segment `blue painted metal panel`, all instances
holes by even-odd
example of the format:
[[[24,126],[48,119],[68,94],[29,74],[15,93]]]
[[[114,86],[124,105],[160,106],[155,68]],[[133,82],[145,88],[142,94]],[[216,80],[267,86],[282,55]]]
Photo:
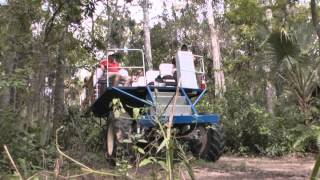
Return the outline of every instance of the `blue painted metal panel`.
[[[173,123],[174,125],[185,124],[215,124],[219,122],[220,120],[220,116],[216,114],[208,114],[206,115],[197,115],[179,116],[174,116],[173,119]],[[139,122],[142,126],[151,127],[155,126],[157,124],[155,121],[153,116],[143,116],[141,120]],[[161,118],[161,121],[164,122],[168,121],[169,116],[168,118],[167,116]]]
[[[147,98],[150,98],[153,104],[157,103],[154,101],[156,101],[152,94],[152,92],[150,88],[150,86],[145,87],[147,88]]]
[[[185,88],[181,88],[181,91],[182,93],[185,97],[188,103],[191,107],[192,112],[194,115],[198,114],[197,111],[193,105],[193,104],[191,100],[184,89]]]
[[[204,89],[194,102],[192,106],[197,106],[195,105],[199,102],[206,92],[206,89]]]
[[[108,107],[113,98],[120,98],[123,104],[126,104],[132,107],[136,107],[153,106],[156,104],[154,99],[152,99],[152,93],[156,88],[161,92],[175,92],[177,87],[164,87],[147,86],[143,87],[106,87],[104,91],[100,97],[92,104],[89,110],[93,112],[95,116],[100,117],[106,117],[111,109]],[[192,107],[194,116],[198,113],[196,111],[195,104],[202,98],[200,98],[204,93],[202,89],[195,89],[183,88],[180,92],[187,97],[188,102]],[[192,97],[196,97],[199,96],[193,104],[190,98]]]
[[[151,106],[153,105],[151,102],[147,101],[136,96],[125,91],[115,87],[113,87],[111,88],[123,94],[127,95],[127,96],[132,98],[145,104]]]

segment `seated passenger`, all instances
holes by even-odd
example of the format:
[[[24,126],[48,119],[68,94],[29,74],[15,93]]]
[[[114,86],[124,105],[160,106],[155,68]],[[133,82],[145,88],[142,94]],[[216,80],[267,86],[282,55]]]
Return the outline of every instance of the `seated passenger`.
[[[102,70],[106,70],[111,73],[118,73],[120,68],[119,64],[116,59],[114,54],[110,55],[109,55],[107,59],[104,59],[100,61],[100,66]]]
[[[120,77],[119,73],[120,69],[119,63],[118,63],[114,54],[110,55],[109,55],[107,59],[104,59],[100,61],[100,67],[104,72],[105,74],[106,72],[108,73],[103,75],[106,75],[103,77],[108,78],[113,78],[112,85],[113,86],[117,86],[119,81]]]
[[[135,72],[132,74],[130,81],[131,80],[132,87],[133,86],[137,86],[139,77],[142,75],[142,71],[139,70]]]
[[[129,86],[131,78],[130,79],[129,74],[127,70],[123,68],[122,67],[119,71],[120,78],[119,80],[119,84],[123,85],[124,86]]]
[[[142,71],[140,70],[137,71],[137,72],[133,74],[131,78],[132,86],[132,87],[145,86],[146,86],[145,78]]]

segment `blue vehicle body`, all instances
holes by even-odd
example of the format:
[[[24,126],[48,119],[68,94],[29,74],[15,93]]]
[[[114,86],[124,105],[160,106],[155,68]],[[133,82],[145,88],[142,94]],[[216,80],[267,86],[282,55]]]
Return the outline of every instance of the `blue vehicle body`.
[[[156,91],[165,92],[175,92],[177,87],[157,87],[153,86],[137,87],[109,87],[105,86],[103,89],[103,92],[100,96],[94,103],[91,107],[91,110],[95,116],[102,117],[107,117],[112,108],[109,105],[113,98],[119,98],[124,105],[124,107],[128,113],[132,115],[132,108],[127,107],[149,107],[151,108],[157,106],[157,101],[152,94]],[[199,102],[206,92],[206,90],[196,89],[180,88],[179,90],[181,95],[183,95],[186,99],[187,105],[190,105],[192,114],[188,115],[183,115],[173,114],[173,125],[176,126],[180,125],[205,124],[217,124],[220,120],[220,116],[216,114],[199,114],[196,108],[197,103]],[[143,114],[139,122],[142,127],[152,127],[156,125],[155,118],[153,114]],[[161,121],[168,121],[169,117],[168,115],[161,116]]]
[[[136,64],[137,59],[123,58],[123,62],[120,67],[119,72],[115,73],[111,71],[111,66],[109,71],[109,61],[115,63],[114,55],[107,53],[107,59],[103,59],[106,64],[101,64],[95,71],[92,76],[93,89],[85,89],[84,94],[92,94],[88,99],[89,104],[91,104],[89,111],[86,112],[105,119],[105,123],[101,123],[103,130],[105,155],[108,161],[113,162],[117,159],[119,151],[122,151],[121,156],[131,152],[130,147],[122,140],[131,138],[137,134],[145,136],[146,141],[152,142],[161,140],[157,128],[166,126],[166,123],[170,121],[174,129],[174,133],[177,139],[182,142],[187,142],[189,149],[195,157],[214,162],[218,160],[223,153],[225,144],[223,127],[219,124],[220,120],[220,116],[216,114],[204,113],[199,113],[196,106],[206,93],[205,68],[202,56],[194,55],[189,51],[178,51],[174,63],[160,63],[158,70],[150,69],[146,70],[143,51],[138,49],[111,49],[115,52],[121,51],[125,56],[129,51],[134,51],[141,54],[141,64]],[[119,99],[125,111],[120,114],[113,109],[120,108],[114,104],[114,99]],[[141,109],[138,120],[136,118],[137,108]],[[135,121],[131,120],[135,117]]]

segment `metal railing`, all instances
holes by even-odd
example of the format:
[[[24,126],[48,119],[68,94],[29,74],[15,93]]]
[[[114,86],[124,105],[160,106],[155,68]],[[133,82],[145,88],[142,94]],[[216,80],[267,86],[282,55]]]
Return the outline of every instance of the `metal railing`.
[[[201,67],[199,72],[198,70],[197,72],[197,70],[195,71],[196,73],[204,75],[205,73],[204,74],[205,70],[204,61],[203,56],[197,55],[193,55],[194,57],[200,59],[201,66],[200,64]]]
[[[111,49],[107,49],[105,54],[107,55],[106,59],[107,57],[108,59],[108,52],[114,52],[116,53],[120,51],[120,52],[124,52],[127,53],[131,51],[132,52],[140,52],[141,54],[142,65],[141,66],[137,65],[133,66],[125,66],[113,67],[109,67],[109,63],[107,63],[107,67],[105,68],[106,74],[107,87],[110,87],[109,79],[112,75],[111,76],[111,71],[109,74],[109,70],[114,68],[121,69],[127,69],[125,70],[134,69],[141,69],[143,72],[144,83],[147,85],[146,71],[146,66],[145,68],[146,63],[144,57],[144,53],[142,49],[134,49],[118,48],[115,48]],[[204,79],[205,72],[205,69],[203,56],[197,55],[193,55],[194,59],[194,64],[197,60],[199,62],[200,68],[201,69],[194,67],[196,68],[195,73],[198,74],[202,75]],[[102,59],[104,59],[103,57]],[[189,71],[188,69],[187,71]],[[130,60],[129,61],[130,63]],[[103,73],[104,75],[104,72]]]
[[[115,48],[113,49],[107,49],[106,53],[107,55],[107,59],[108,57],[108,52],[115,52],[115,53],[120,51],[128,53],[129,51],[133,51],[140,52],[142,57],[142,65],[140,66],[127,66],[113,67],[109,67],[109,63],[107,63],[106,71],[107,75],[107,87],[111,86],[109,84],[109,68],[112,69],[112,68],[127,69],[142,69],[143,71],[143,76],[145,80],[145,84],[146,82],[146,72],[145,65],[144,54],[143,50],[139,49],[133,49],[119,48]]]

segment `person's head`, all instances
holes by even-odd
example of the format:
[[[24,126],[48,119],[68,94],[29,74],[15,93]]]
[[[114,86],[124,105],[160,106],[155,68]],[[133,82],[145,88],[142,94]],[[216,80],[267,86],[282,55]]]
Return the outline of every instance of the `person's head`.
[[[186,44],[183,44],[181,47],[181,51],[188,51],[188,48]]]
[[[112,54],[108,56],[108,61],[111,62],[116,62],[116,59],[114,54]]]
[[[138,70],[133,74],[136,76],[142,76],[142,70]]]

